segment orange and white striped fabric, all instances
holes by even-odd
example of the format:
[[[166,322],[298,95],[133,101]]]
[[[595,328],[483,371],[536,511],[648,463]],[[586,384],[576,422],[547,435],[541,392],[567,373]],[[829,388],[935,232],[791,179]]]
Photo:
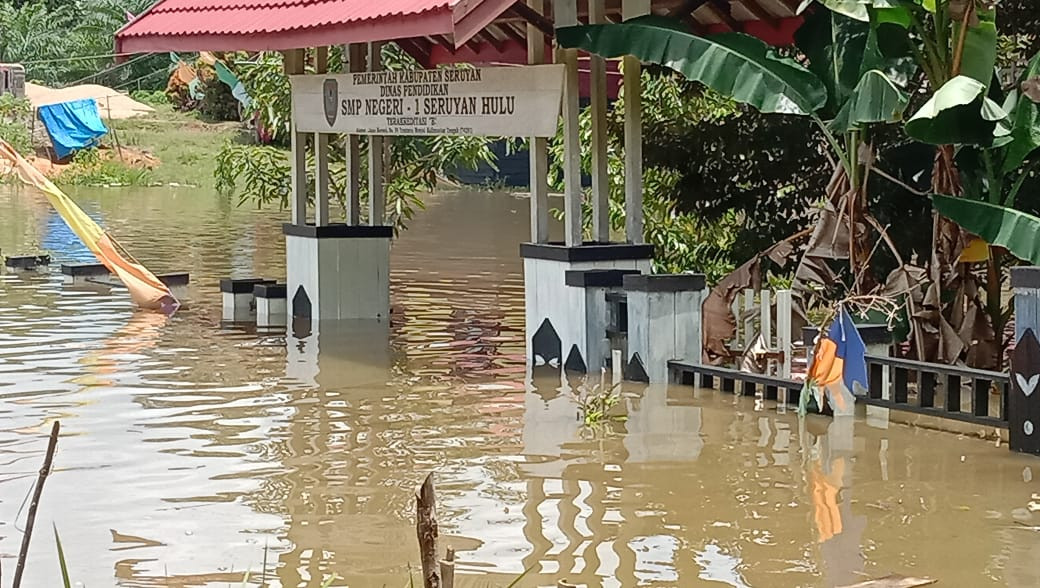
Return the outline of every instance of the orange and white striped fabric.
[[[0,139],[0,163],[6,162],[22,182],[41,191],[65,222],[84,244],[127,288],[133,301],[142,308],[150,310],[159,310],[169,314],[179,308],[179,303],[165,284],[131,256],[108,234],[51,181],[22,157],[7,143]],[[1,174],[5,167],[0,167]]]

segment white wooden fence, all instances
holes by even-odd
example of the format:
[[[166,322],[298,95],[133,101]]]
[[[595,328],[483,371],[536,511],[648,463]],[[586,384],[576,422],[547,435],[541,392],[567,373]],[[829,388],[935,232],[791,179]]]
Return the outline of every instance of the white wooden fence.
[[[790,379],[792,373],[792,360],[793,346],[792,328],[793,294],[791,290],[770,291],[764,289],[758,292],[752,289],[747,289],[735,298],[731,308],[737,324],[737,333],[733,345],[744,352],[755,345],[759,335],[768,355],[774,356],[767,360],[766,374]],[[774,333],[774,299],[775,303],[776,327]]]

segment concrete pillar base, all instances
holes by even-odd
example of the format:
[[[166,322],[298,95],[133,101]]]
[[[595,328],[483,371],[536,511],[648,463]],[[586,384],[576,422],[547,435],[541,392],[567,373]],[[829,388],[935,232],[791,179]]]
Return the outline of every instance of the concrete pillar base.
[[[628,316],[628,364],[626,374],[627,379],[652,383],[667,383],[669,379],[668,362],[674,360],[701,363],[701,305],[707,291],[705,276],[700,274],[681,274],[677,275],[632,275],[624,277],[624,288],[627,294]]]
[[[267,284],[273,284],[275,281],[262,278],[249,278],[245,279],[222,279],[219,284],[222,295],[222,320],[226,322],[251,322],[256,315],[256,306],[254,294],[254,290],[258,285]]]
[[[285,284],[259,284],[253,289],[256,302],[256,323],[258,327],[276,327],[285,326],[287,321],[287,288]]]
[[[575,247],[553,244],[538,244],[526,243],[521,245],[521,255],[524,259],[524,266],[527,355],[529,366],[547,365],[577,372],[598,371],[610,361],[610,349],[606,343],[607,317],[606,293],[612,286],[596,286],[597,279],[586,273],[592,270],[623,270],[639,273],[651,271],[652,246],[624,244],[591,244]]]
[[[315,321],[358,319],[386,319],[389,315],[389,264],[390,242],[393,235],[392,226],[351,226],[339,224],[318,227],[287,224],[283,226],[286,239],[287,269],[287,316]]]

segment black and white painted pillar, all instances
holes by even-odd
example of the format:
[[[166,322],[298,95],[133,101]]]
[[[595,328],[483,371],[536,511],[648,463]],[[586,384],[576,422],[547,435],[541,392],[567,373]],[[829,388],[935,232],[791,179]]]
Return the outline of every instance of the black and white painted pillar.
[[[679,360],[700,362],[702,346],[702,324],[701,320],[702,302],[707,292],[705,276],[701,274],[678,274],[674,275],[629,275],[624,277],[624,286],[627,296],[628,318],[628,364],[626,368],[626,379],[654,383],[667,383],[669,378],[668,361]]]
[[[578,368],[582,364],[588,369],[598,368],[604,361],[602,338],[606,335],[606,286],[597,286],[591,294],[585,284],[605,284],[610,274],[592,275],[586,280],[584,274],[592,270],[607,270],[625,273],[648,273],[651,269],[652,245],[611,244],[570,247],[559,244],[543,244],[527,243],[521,245],[521,255],[524,259],[526,327],[529,365],[569,366],[572,371],[584,371]]]
[[[309,319],[313,322],[352,319],[386,319],[389,315],[389,261],[392,226],[354,226],[339,224],[324,226],[286,224],[284,228],[287,254],[287,302],[289,314],[296,319]]]
[[[343,86],[342,77],[326,74],[328,51],[320,48],[316,53],[315,76],[304,76],[302,51],[286,52],[286,71],[293,81],[292,186],[292,221],[283,226],[286,244],[286,263],[285,312],[290,318],[317,321],[384,319],[389,317],[389,255],[393,229],[384,225],[385,201],[383,196],[382,139],[370,136],[369,187],[369,211],[366,225],[361,225],[360,202],[360,159],[357,135],[347,135],[348,192],[346,196],[345,223],[333,222],[329,190],[329,151],[337,134]],[[314,149],[314,212],[308,215],[307,138]],[[348,69],[359,72],[363,65],[363,46],[352,45],[347,48]],[[380,44],[369,44],[368,69],[378,72]],[[280,321],[281,300],[270,299],[270,321]],[[309,91],[308,80],[312,81],[317,90]]]
[[[1037,389],[1040,382],[1040,344],[1037,339],[1040,328],[1040,267],[1021,267],[1012,269],[1011,283],[1014,295],[1016,344],[1010,367],[1011,388],[1008,403],[1009,445],[1012,451],[1040,454],[1040,394]]]

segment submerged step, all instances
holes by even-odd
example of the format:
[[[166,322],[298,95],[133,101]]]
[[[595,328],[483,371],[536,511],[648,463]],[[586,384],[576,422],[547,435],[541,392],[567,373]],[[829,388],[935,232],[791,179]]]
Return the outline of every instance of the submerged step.
[[[255,285],[254,292],[256,311],[256,323],[258,327],[264,327],[285,326],[287,316],[287,285],[275,283],[263,283]]]
[[[185,272],[176,272],[174,273],[170,273],[157,275],[156,277],[168,287],[184,286],[189,284],[189,273]]]
[[[61,273],[67,276],[75,278],[81,278],[103,276],[108,276],[110,272],[106,266],[102,264],[61,264]]]
[[[49,255],[27,255],[25,256],[9,256],[5,257],[5,267],[13,269],[33,269],[39,266],[46,266],[50,264],[51,259]]]
[[[95,265],[91,264],[83,267],[83,269],[71,269],[76,266],[64,266],[62,270],[66,276],[71,276],[73,280],[80,279],[93,283],[109,286],[117,287],[123,285],[118,276],[112,274],[105,269],[105,271],[100,270],[105,267],[99,264]],[[165,285],[170,288],[180,287],[188,285],[190,281],[188,272],[176,272],[174,273],[159,274],[155,276]],[[80,271],[85,273],[75,274],[71,274],[65,270],[69,267],[69,271]]]
[[[254,296],[258,299],[283,299],[287,298],[287,285],[275,283],[271,282],[258,283],[253,290]]]
[[[273,285],[276,281],[272,279],[258,278],[235,279],[227,278],[220,280],[220,290],[222,294],[222,320],[230,322],[245,322],[254,318],[257,308],[257,300],[254,292],[255,288],[264,285]]]

